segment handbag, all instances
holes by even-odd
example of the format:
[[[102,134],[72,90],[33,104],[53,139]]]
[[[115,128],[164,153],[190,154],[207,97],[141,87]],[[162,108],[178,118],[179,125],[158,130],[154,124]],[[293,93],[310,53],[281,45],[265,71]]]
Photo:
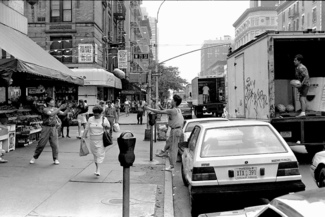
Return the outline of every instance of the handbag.
[[[85,139],[82,139],[80,143],[80,148],[79,155],[81,156],[85,156],[89,154],[90,153],[88,147],[87,147]]]
[[[102,119],[103,133],[103,143],[104,147],[107,147],[113,144],[111,135],[110,134],[106,129],[106,128],[103,123],[104,123],[104,115]]]

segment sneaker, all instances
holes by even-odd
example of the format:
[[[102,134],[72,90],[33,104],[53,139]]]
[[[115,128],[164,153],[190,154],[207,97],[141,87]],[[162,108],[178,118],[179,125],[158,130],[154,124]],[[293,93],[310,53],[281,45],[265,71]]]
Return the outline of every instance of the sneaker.
[[[168,171],[172,172],[174,169],[174,167],[170,166],[162,170],[164,171]]]
[[[302,117],[306,116],[305,112],[301,112],[298,116],[295,117]]]
[[[7,163],[8,161],[4,159],[3,160],[0,156],[0,163]]]
[[[77,139],[81,139],[81,137],[79,136],[77,136]]]
[[[54,164],[57,165],[61,164],[60,163],[57,159],[55,161],[54,159]]]
[[[34,164],[36,160],[34,157],[30,160],[30,164]]]

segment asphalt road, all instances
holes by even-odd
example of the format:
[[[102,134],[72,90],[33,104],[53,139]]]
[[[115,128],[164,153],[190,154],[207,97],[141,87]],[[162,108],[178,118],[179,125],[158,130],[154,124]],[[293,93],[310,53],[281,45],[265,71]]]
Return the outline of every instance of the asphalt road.
[[[174,207],[175,217],[187,217],[191,216],[191,211],[189,195],[188,189],[184,185],[181,176],[181,164],[179,161],[176,166],[173,178],[174,194]],[[213,201],[212,205],[205,202],[202,205],[204,213],[213,212],[231,210],[241,209],[245,207],[252,206],[261,205],[267,203],[268,201],[264,199],[256,198],[250,198],[247,200],[232,198],[231,200]],[[304,146],[296,146],[292,148],[298,160],[299,164],[299,169],[302,176],[303,183],[306,185],[306,190],[318,188],[313,180],[311,175],[310,170],[311,157],[307,153]],[[195,118],[194,114],[192,118]]]

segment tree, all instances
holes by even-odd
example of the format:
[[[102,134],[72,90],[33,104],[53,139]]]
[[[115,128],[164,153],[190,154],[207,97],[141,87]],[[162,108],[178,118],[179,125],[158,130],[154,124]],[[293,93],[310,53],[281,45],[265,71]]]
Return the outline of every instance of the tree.
[[[169,90],[179,91],[184,89],[188,82],[184,79],[179,76],[180,72],[179,73],[178,67],[174,67],[170,66],[167,67],[162,64],[163,65],[159,65],[159,72],[161,75],[158,79],[158,85],[159,99],[165,99],[169,98],[170,92],[169,94]],[[155,82],[154,78],[152,82],[152,87],[155,87]],[[155,95],[155,88],[153,88],[153,92]]]

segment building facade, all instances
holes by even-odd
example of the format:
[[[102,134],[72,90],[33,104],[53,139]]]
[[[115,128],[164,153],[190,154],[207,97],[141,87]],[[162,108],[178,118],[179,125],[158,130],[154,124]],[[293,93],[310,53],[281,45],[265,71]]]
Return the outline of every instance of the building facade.
[[[285,31],[300,31],[308,29],[316,30],[321,31],[325,29],[325,25],[324,21],[325,17],[325,13],[323,12],[325,9],[325,4],[321,1],[279,1],[278,6],[276,10],[278,14],[278,30]]]
[[[224,62],[226,61],[229,48],[233,43],[233,41],[230,36],[226,35],[224,37],[217,40],[205,40],[202,47],[201,54],[201,67],[200,76],[215,75],[216,75],[217,71],[215,70],[219,67],[216,67],[216,63],[219,62]]]
[[[233,25],[235,29],[235,40],[234,49],[236,49],[250,41],[254,39],[256,35],[258,35],[268,30],[277,30],[278,26],[278,18],[276,8],[278,1],[250,1],[250,8],[246,9],[244,13],[237,19]]]
[[[1,23],[18,31],[24,34],[27,34],[28,28],[27,19],[24,15],[24,0],[10,1],[4,0],[0,0],[0,23]],[[0,48],[0,59],[3,59],[10,58],[10,54]]]

